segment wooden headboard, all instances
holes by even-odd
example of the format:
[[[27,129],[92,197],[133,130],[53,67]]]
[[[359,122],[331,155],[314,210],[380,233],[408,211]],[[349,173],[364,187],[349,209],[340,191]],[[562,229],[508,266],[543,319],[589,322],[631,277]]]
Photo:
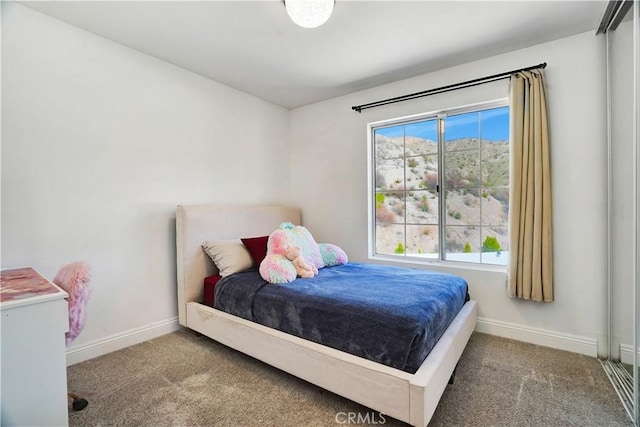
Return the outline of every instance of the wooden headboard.
[[[186,304],[192,302],[203,302],[203,278],[217,273],[217,269],[202,248],[202,243],[211,240],[223,240],[262,236],[271,234],[283,222],[288,221],[297,225],[301,225],[301,214],[298,208],[283,206],[235,206],[213,205],[178,205],[176,215],[177,275],[177,282],[179,323],[184,326],[188,326],[186,316]]]

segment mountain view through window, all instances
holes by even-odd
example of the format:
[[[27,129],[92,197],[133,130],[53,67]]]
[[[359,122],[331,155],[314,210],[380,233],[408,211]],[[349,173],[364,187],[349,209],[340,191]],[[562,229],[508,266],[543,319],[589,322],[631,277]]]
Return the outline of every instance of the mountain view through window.
[[[506,265],[508,260],[509,164],[509,110],[507,106],[455,113],[441,113],[435,116],[373,128],[374,197],[372,214],[375,220],[374,254]]]

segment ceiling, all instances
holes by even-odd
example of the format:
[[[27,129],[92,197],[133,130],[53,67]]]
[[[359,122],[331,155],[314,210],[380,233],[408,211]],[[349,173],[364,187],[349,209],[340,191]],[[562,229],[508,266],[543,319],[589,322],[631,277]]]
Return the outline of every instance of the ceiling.
[[[255,96],[286,108],[293,108],[436,70],[587,31],[596,31],[607,1],[359,1],[337,0],[333,14],[326,24],[316,29],[302,29],[289,20],[281,0],[256,1],[67,1],[22,2],[28,7]]]

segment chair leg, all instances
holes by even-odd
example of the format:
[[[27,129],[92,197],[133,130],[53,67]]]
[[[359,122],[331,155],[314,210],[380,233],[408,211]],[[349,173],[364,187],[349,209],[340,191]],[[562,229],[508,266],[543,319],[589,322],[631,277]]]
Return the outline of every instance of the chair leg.
[[[72,409],[75,411],[80,411],[86,408],[88,404],[87,400],[76,395],[72,393],[68,393],[68,397],[72,399],[73,400],[72,405]]]

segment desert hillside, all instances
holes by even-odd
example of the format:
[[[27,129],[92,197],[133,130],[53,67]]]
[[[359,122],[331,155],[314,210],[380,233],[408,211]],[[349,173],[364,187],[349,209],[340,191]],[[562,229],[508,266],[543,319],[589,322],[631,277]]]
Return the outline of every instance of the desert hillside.
[[[413,137],[390,138],[382,135],[376,135],[375,147],[377,160],[375,181],[376,193],[376,252],[381,253],[402,253],[428,256],[437,254],[439,246],[437,228],[439,207],[437,195],[438,175],[438,149],[435,141]],[[444,161],[446,173],[443,178],[446,199],[443,220],[446,227],[446,253],[480,253],[485,243],[485,251],[495,252],[498,247],[502,251],[508,250],[507,222],[508,218],[508,187],[509,153],[508,141],[493,141],[474,138],[464,138],[445,142]],[[494,237],[494,242],[487,240],[488,235]],[[406,220],[406,243],[404,238]]]

